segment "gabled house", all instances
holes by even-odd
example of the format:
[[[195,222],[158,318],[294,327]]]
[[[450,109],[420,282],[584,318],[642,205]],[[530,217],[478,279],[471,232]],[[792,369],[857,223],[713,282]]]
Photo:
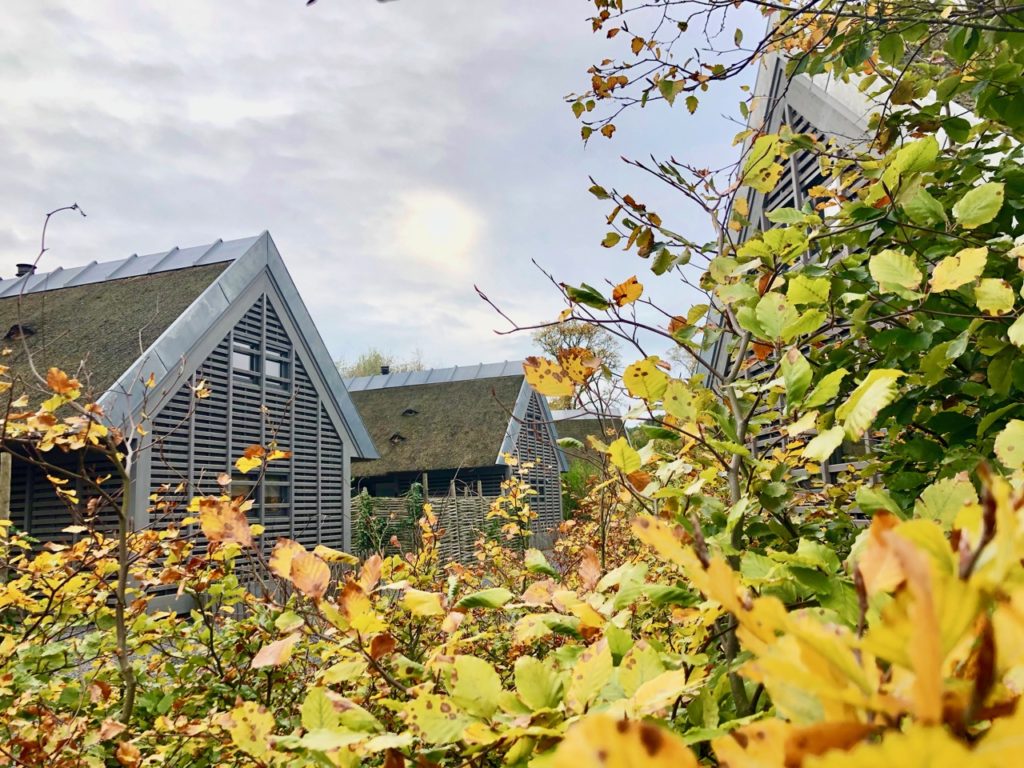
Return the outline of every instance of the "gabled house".
[[[147,434],[133,433],[138,455],[134,468],[131,505],[135,527],[161,523],[159,518],[171,513],[153,508],[149,496],[161,488],[185,487],[181,495],[219,492],[218,476],[233,475],[232,493],[246,493],[256,501],[249,518],[265,525],[264,544],[269,547],[280,536],[347,549],[350,542],[349,486],[352,460],[378,457],[367,432],[269,233],[253,237],[37,274],[27,267],[17,279],[0,281],[0,334],[12,352],[7,359],[16,392],[39,390],[29,366],[29,353],[37,371],[57,366],[82,379],[84,392],[102,406],[110,425],[126,428],[139,424]],[[57,539],[70,523],[68,507],[57,497],[44,472],[16,457],[11,482],[12,520],[40,540]],[[234,469],[234,462],[249,445],[265,445],[272,441],[292,456],[270,464],[258,485]],[[209,396],[197,398],[193,391],[202,381]]]
[[[392,497],[407,493],[414,483],[425,483],[430,496],[468,491],[490,497],[499,495],[501,484],[514,470],[506,461],[506,455],[513,455],[520,463],[533,462],[526,478],[538,493],[531,503],[538,515],[534,529],[539,541],[546,541],[562,519],[560,473],[568,466],[559,448],[547,401],[527,384],[520,361],[409,372],[390,373],[346,379],[347,388],[381,456],[353,467],[356,494],[366,489],[372,497]]]

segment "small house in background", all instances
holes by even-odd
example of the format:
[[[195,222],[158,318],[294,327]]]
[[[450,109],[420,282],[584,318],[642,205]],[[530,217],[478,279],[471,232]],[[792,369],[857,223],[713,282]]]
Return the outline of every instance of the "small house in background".
[[[534,465],[525,477],[537,493],[530,504],[537,513],[534,530],[538,544],[544,545],[563,518],[559,476],[568,466],[559,448],[547,401],[527,384],[521,361],[408,372],[390,373],[346,379],[346,386],[380,454],[379,459],[353,465],[354,494],[366,490],[373,497],[394,497],[407,493],[415,483],[425,484],[428,496],[469,493],[498,497],[502,482],[513,472],[505,458],[507,454]]]
[[[5,333],[14,394],[41,395],[29,363],[29,353],[37,371],[55,366],[81,378],[85,395],[101,404],[110,425],[124,428],[139,449],[134,467],[131,503],[135,526],[158,525],[174,512],[152,510],[149,496],[162,487],[185,489],[181,496],[219,492],[218,475],[233,474],[232,493],[247,493],[256,502],[248,517],[265,526],[264,545],[269,548],[279,536],[348,549],[350,541],[350,475],[352,460],[378,457],[333,362],[268,232],[248,238],[36,274],[28,267],[17,279],[0,281],[0,333]],[[71,522],[70,511],[52,489],[45,472],[15,456],[11,490],[12,519],[19,527],[42,540],[59,539]],[[272,442],[291,456],[270,464],[259,482],[234,470],[234,461],[251,445]],[[52,453],[46,458],[76,466],[79,457]],[[202,381],[209,395],[198,399],[193,391]],[[129,427],[142,425],[144,436]]]
[[[625,426],[621,417],[617,415],[597,413],[586,409],[552,410],[552,418],[560,441],[560,446],[570,462],[577,460],[602,462],[603,456],[591,446],[588,438],[592,436],[606,444],[618,438],[627,436]],[[569,438],[580,443],[580,446],[567,445],[563,438]]]

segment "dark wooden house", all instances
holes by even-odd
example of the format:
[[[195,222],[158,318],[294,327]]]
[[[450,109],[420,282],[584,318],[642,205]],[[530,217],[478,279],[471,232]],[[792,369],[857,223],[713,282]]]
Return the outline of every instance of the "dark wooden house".
[[[553,410],[552,418],[559,440],[570,438],[581,445],[571,446],[562,441],[560,445],[570,463],[576,460],[601,463],[604,457],[589,444],[588,438],[592,436],[606,444],[627,435],[624,423],[620,416],[606,413],[598,413],[585,409]]]
[[[527,384],[520,361],[409,372],[391,373],[348,379],[345,384],[381,456],[377,460],[362,462],[353,467],[356,493],[365,489],[374,497],[391,497],[406,493],[414,483],[426,482],[429,495],[445,495],[454,486],[456,493],[481,491],[485,496],[499,496],[502,481],[513,471],[506,461],[506,454],[534,464],[526,478],[537,492],[533,506],[538,515],[534,533],[547,535],[563,520],[559,473],[568,467],[558,446],[547,401]]]
[[[54,365],[80,377],[88,396],[101,404],[112,426],[142,424],[147,435],[134,437],[138,451],[131,490],[134,523],[138,527],[154,522],[149,495],[162,486],[187,486],[184,495],[219,492],[218,475],[234,473],[233,492],[250,492],[256,503],[249,517],[265,526],[264,544],[270,547],[279,535],[345,549],[350,543],[350,476],[352,460],[378,456],[359,416],[269,233],[255,237],[65,269],[0,281],[0,334],[6,333],[14,391],[39,389],[29,371],[26,347],[39,371]],[[55,494],[45,474],[31,464],[15,460],[12,481],[12,520],[39,539],[56,539],[70,523],[69,510]],[[258,485],[232,468],[234,460],[251,444],[265,445],[272,439],[292,456],[272,463]],[[210,396],[196,399],[192,390],[202,381]]]

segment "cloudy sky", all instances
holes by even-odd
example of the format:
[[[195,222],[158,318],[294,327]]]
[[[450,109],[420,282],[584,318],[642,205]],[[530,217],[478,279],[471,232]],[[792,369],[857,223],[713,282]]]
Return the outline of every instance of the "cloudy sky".
[[[734,114],[739,92],[722,91],[692,118],[662,108],[621,120],[615,140],[580,143],[577,124],[561,98],[586,84],[585,70],[618,43],[590,33],[586,0],[508,3],[473,0],[324,0],[306,9],[303,0],[181,0],[158,2],[37,0],[6,4],[0,35],[0,165],[0,274],[13,275],[15,262],[34,260],[44,212],[77,201],[89,217],[65,216],[53,222],[41,271],[270,231],[335,358],[352,359],[371,345],[436,366],[515,358],[531,351],[528,336],[496,337],[499,318],[474,295],[474,283],[522,322],[552,319],[561,307],[552,289],[529,262],[534,258],[568,282],[621,280],[646,268],[633,257],[600,248],[604,205],[587,194],[588,174],[604,183],[642,190],[665,213],[691,218],[676,199],[657,191],[622,164],[618,157],[674,154],[714,165],[732,159],[732,129],[720,115]]]

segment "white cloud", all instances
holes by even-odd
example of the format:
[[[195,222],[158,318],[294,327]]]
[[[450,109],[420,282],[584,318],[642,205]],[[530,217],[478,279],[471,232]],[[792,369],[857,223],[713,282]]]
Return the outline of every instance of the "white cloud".
[[[403,193],[399,198],[398,210],[391,227],[386,228],[383,233],[391,242],[382,243],[401,266],[437,269],[441,271],[462,275],[469,273],[475,261],[478,263],[485,258],[480,249],[484,220],[476,210],[456,196],[440,190],[422,189]]]

